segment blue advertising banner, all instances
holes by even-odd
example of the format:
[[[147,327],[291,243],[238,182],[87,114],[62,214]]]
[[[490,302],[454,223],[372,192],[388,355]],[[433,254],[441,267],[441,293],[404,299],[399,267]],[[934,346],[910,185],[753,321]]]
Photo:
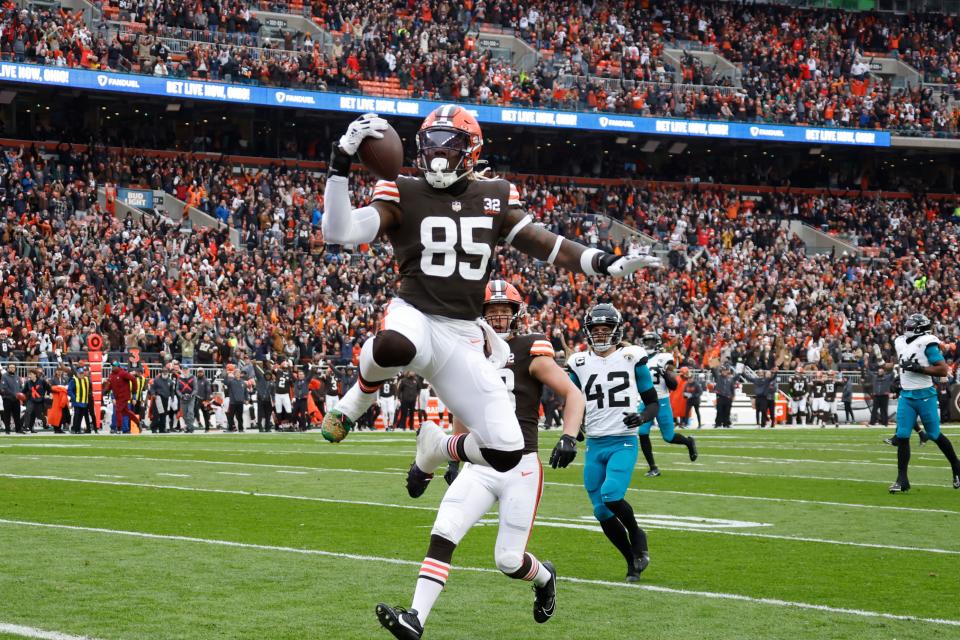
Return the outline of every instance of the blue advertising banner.
[[[0,63],[0,81],[69,87],[163,97],[208,100],[242,104],[343,112],[376,112],[384,116],[423,117],[443,103],[423,100],[386,98],[291,89],[230,84],[79,69],[70,69],[14,63]],[[552,128],[726,139],[885,147],[890,147],[890,133],[885,131],[821,128],[784,125],[674,119],[611,114],[543,110],[464,104],[481,123],[506,124]]]
[[[152,190],[138,190],[123,188],[117,189],[117,199],[129,206],[141,209],[154,209],[154,198]]]

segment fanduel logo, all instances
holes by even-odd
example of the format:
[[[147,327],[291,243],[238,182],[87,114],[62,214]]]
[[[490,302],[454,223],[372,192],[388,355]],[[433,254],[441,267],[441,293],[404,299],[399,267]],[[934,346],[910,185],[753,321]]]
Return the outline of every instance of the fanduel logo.
[[[755,126],[751,126],[749,130],[752,137],[774,137],[781,138],[785,137],[785,132],[781,129],[766,129]]]
[[[602,115],[599,119],[599,123],[602,128],[606,128],[610,126],[624,128],[634,129],[635,125],[632,120],[616,119],[611,119]]]
[[[109,76],[100,73],[97,77],[97,82],[100,87],[107,87],[105,86],[124,88],[141,89],[139,81],[135,79],[121,78]]]
[[[315,97],[307,95],[287,94],[281,91],[276,93],[276,99],[279,104],[290,103],[315,105]]]

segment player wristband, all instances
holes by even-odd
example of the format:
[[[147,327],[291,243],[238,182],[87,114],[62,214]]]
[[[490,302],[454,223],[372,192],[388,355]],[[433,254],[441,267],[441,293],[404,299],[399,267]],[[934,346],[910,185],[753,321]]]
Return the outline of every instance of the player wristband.
[[[349,177],[352,158],[341,150],[336,140],[332,145],[331,155],[328,165],[328,176],[334,176]]]
[[[597,249],[587,249],[580,255],[580,266],[583,273],[591,276],[598,275],[603,272],[598,270],[599,263],[595,260],[604,253]]]

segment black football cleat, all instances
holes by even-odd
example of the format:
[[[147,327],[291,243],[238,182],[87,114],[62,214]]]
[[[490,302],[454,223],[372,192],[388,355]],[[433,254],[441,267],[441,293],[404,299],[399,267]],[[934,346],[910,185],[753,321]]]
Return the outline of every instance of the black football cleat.
[[[377,616],[382,626],[386,629],[396,638],[403,640],[418,640],[422,637],[423,629],[415,610],[407,610],[401,607],[392,607],[383,603],[378,603],[375,608]]]
[[[897,440],[896,442],[896,437],[891,437],[883,439],[883,443],[884,443],[891,446],[897,447],[898,445]]]
[[[904,493],[910,490],[910,485],[908,481],[898,480],[891,485],[890,484],[889,491],[891,494]]]
[[[555,612],[556,606],[556,571],[553,565],[550,561],[543,561],[543,566],[550,572],[551,576],[547,584],[541,587],[534,585],[535,599],[533,610],[533,615],[536,622],[541,624],[549,621]]]
[[[641,556],[635,556],[632,562],[628,566],[628,571],[625,580],[629,583],[634,583],[639,581],[642,573],[648,566],[650,562],[649,555],[647,552],[643,552]]]
[[[689,443],[688,448],[689,458],[691,462],[696,461],[698,457],[698,452],[694,436],[688,437]]]
[[[920,430],[918,433],[920,446],[922,446],[932,438],[927,434],[925,430]]]
[[[954,489],[960,489],[960,471],[955,471],[953,475],[953,478],[952,485]]]
[[[647,477],[658,477],[662,474],[661,473],[658,467],[655,467],[651,469],[644,475]]]
[[[406,485],[408,493],[411,498],[419,498],[426,490],[434,474],[429,474],[422,471],[415,462],[411,464],[407,474]]]
[[[635,566],[638,574],[642,574],[650,563],[649,553],[645,551],[635,560]]]

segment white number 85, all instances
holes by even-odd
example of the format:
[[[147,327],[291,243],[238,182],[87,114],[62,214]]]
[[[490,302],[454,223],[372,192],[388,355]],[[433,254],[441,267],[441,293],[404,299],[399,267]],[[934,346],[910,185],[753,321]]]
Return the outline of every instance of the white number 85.
[[[466,255],[480,257],[479,265],[474,267],[468,262],[457,262],[458,227],[455,220],[449,217],[429,216],[424,218],[421,224],[421,242],[424,247],[421,258],[421,271],[426,275],[436,277],[450,277],[456,270],[464,280],[480,280],[485,276],[488,262],[491,255],[491,248],[488,244],[477,242],[473,239],[475,230],[480,229],[493,229],[493,217],[471,217],[459,219],[460,237],[460,248]],[[434,240],[434,231],[440,229],[443,233],[443,240]],[[442,256],[442,260],[438,265],[433,261],[437,255]]]

